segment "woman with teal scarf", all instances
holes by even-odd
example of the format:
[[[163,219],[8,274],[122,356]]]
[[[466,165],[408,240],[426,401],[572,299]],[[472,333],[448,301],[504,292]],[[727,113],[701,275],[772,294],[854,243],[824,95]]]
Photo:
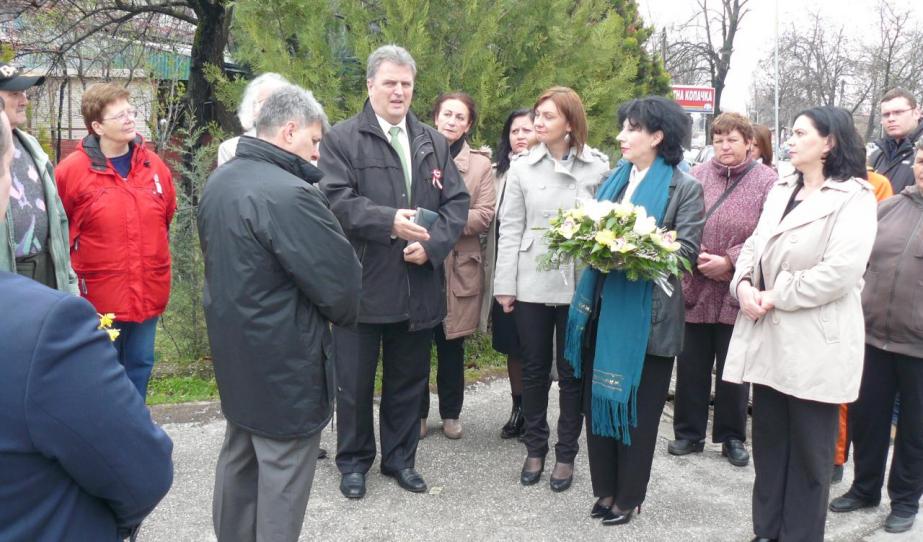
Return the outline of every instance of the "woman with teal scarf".
[[[606,274],[589,268],[579,280],[569,313],[565,357],[579,377],[583,377],[584,409],[587,428],[587,445],[594,496],[598,498],[591,511],[591,518],[601,518],[603,525],[626,524],[645,498],[660,419],[667,396],[674,358],[681,352],[685,312],[679,278],[671,276],[672,296],[649,281],[630,281],[619,270]],[[618,136],[623,159],[598,190],[596,199],[627,202],[644,207],[660,227],[676,231],[682,257],[695,261],[704,222],[704,202],[701,184],[675,167],[682,159],[682,144],[690,130],[689,116],[674,102],[657,96],[628,101],[620,107],[618,117],[622,129]]]

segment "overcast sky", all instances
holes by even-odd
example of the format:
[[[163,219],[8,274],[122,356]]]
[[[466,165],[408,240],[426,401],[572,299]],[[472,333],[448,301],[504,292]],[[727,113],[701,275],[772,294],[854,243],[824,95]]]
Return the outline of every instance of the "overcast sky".
[[[773,49],[776,0],[750,0],[748,5],[751,10],[742,21],[735,43],[735,47],[722,101],[722,110],[745,112],[752,93],[751,84],[756,63]],[[848,30],[866,33],[876,32],[878,0],[778,0],[780,33],[792,23],[797,25],[809,15],[808,9],[817,10],[825,17],[838,24],[845,24]],[[685,22],[698,10],[696,0],[637,0],[640,12],[645,21],[659,29],[671,24]],[[916,20],[923,24],[923,0],[905,0],[900,6],[913,6]],[[720,6],[720,0],[711,0],[716,6]],[[772,63],[765,67],[771,71]],[[867,22],[864,26],[859,22]]]

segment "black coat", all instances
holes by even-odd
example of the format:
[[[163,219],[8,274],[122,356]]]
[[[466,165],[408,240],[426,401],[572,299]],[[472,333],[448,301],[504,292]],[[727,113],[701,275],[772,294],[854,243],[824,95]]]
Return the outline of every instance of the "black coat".
[[[331,202],[331,206],[358,254],[363,266],[363,277],[359,321],[365,323],[391,323],[409,320],[410,330],[430,328],[442,322],[446,314],[446,300],[442,264],[459,237],[467,221],[469,198],[464,182],[454,164],[445,138],[408,113],[406,121],[412,156],[412,200],[408,201],[400,159],[381,128],[368,100],[362,113],[334,126],[321,143],[319,167],[325,174],[320,186]],[[405,263],[402,251],[408,242],[391,236],[396,210],[422,207],[439,213],[439,218],[430,231],[430,240],[422,243],[429,261],[422,266]],[[441,189],[432,180],[436,169],[441,175]]]
[[[279,439],[308,437],[320,431],[331,419],[335,389],[330,324],[354,325],[358,311],[361,265],[321,191],[314,185],[323,174],[308,162],[267,142],[244,136],[239,141],[236,157],[211,174],[198,207],[198,228],[205,261],[205,315],[223,412],[227,420],[254,434]]]
[[[869,157],[869,162],[875,171],[885,176],[891,183],[894,194],[899,194],[906,186],[913,186],[915,182],[912,167],[915,154],[914,146],[916,142],[923,134],[923,121],[921,121],[917,128],[898,144],[895,140],[889,137],[882,137],[874,143],[876,148]]]

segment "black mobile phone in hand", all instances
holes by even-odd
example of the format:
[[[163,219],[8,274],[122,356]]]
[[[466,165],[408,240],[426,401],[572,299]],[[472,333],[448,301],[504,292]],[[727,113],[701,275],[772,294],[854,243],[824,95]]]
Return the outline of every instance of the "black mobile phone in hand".
[[[415,215],[413,219],[413,223],[424,227],[428,232],[433,225],[434,225],[440,215],[433,211],[421,207],[417,207]]]

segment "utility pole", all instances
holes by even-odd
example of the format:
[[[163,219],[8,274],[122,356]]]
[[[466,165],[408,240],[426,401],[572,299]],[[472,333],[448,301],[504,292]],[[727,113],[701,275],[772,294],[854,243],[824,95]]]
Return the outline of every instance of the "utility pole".
[[[778,150],[781,146],[781,138],[779,122],[779,0],[775,0],[775,32],[774,55],[774,62],[775,66],[774,71],[774,127],[775,149]]]

